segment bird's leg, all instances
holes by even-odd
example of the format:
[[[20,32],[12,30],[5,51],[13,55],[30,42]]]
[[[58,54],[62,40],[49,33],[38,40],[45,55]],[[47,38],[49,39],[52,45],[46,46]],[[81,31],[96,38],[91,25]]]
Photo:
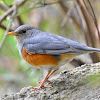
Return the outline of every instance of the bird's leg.
[[[47,77],[46,81],[50,82],[50,80],[48,80],[51,75],[56,71],[58,70],[55,70],[51,72]],[[41,84],[42,81],[39,81],[38,84]]]
[[[45,78],[42,82],[39,87],[35,87],[34,90],[38,90],[43,87],[44,87],[44,84],[47,79],[48,75],[50,74],[51,70],[49,70],[48,73]]]
[[[48,80],[51,75],[58,70],[55,70],[53,71],[48,75],[47,80],[50,81]]]

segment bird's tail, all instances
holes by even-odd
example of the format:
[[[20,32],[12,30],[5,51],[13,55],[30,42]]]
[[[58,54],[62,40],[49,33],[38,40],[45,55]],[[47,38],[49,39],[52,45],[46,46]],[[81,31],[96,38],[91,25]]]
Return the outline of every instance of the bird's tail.
[[[100,49],[91,47],[86,46],[81,49],[82,51],[91,52],[100,52]]]
[[[95,52],[100,52],[100,49],[87,46],[80,44],[77,42],[73,41],[69,39],[67,39],[67,44],[76,49],[84,53]]]

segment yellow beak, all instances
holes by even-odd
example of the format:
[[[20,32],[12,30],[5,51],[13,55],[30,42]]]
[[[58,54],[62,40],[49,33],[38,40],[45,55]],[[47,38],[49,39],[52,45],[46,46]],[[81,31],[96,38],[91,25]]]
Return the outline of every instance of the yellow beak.
[[[21,34],[10,32],[6,34],[8,35],[12,35],[17,36]]]

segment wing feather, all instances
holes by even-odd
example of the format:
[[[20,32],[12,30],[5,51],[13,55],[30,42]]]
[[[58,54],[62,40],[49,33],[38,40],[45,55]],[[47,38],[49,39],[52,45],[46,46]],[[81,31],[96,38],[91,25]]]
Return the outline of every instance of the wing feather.
[[[32,54],[55,54],[53,55],[57,54],[55,55],[60,54],[75,53],[81,53],[81,51],[76,49],[72,47],[62,40],[60,40],[54,37],[47,35],[46,36],[44,35],[40,37],[39,35],[37,36],[36,36],[25,41],[24,46],[27,51],[28,52]]]

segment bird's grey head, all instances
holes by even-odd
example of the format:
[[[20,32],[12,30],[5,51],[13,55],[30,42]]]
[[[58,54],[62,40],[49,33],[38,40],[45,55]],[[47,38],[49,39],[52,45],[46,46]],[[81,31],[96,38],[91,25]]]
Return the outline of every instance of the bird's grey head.
[[[22,43],[23,42],[27,39],[32,36],[34,36],[34,34],[38,32],[36,32],[37,30],[38,29],[33,26],[29,25],[22,25],[15,30],[16,31],[10,32],[6,35],[14,35],[16,39],[18,42],[18,43]]]

